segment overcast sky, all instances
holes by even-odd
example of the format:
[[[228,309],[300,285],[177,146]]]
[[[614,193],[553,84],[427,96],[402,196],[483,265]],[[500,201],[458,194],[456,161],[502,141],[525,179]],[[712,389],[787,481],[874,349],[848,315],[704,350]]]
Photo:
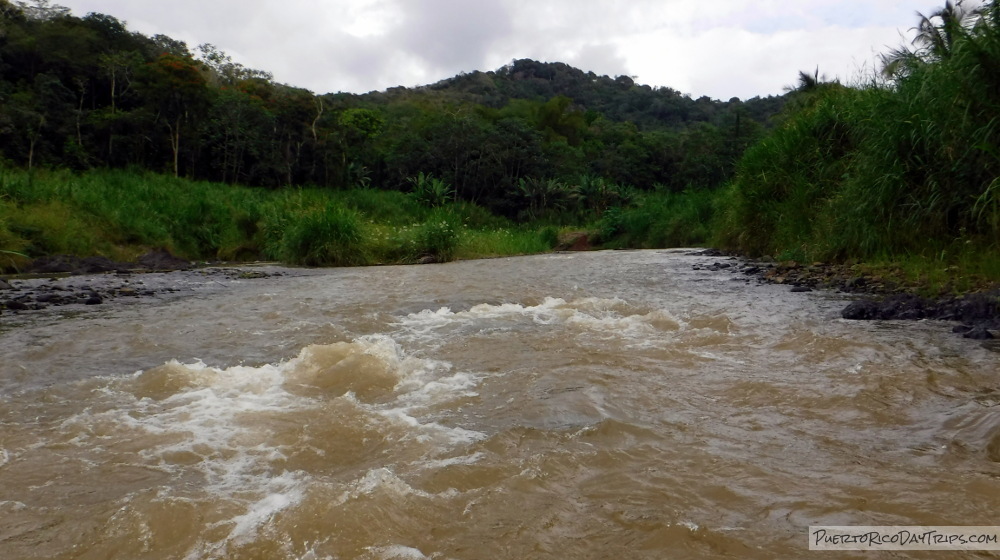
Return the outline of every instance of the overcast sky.
[[[130,29],[147,35],[162,34],[187,42],[190,47],[211,42],[247,67],[271,71],[277,81],[323,93],[340,91],[360,93],[401,85],[409,87],[427,84],[465,72],[494,70],[517,58],[564,62],[598,74],[635,76],[639,83],[673,88],[689,95],[725,99],[781,94],[785,86],[796,84],[799,70],[814,71],[849,83],[870,72],[878,55],[907,41],[918,11],[930,15],[944,0],[300,0],[53,0],[79,16],[96,11],[126,21]]]

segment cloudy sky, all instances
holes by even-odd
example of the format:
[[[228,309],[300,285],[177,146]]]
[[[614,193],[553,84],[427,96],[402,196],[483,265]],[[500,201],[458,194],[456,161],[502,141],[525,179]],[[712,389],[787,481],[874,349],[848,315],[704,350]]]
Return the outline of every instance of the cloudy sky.
[[[907,41],[918,11],[930,15],[944,0],[328,0],[53,0],[80,17],[91,11],[109,14],[127,22],[130,29],[149,35],[164,34],[194,46],[211,42],[243,65],[272,72],[276,80],[320,93],[380,91],[388,87],[422,85],[473,70],[494,70],[517,58],[564,62],[599,74],[636,76],[638,83],[669,87],[696,97],[704,95],[720,99],[781,94],[784,86],[795,84],[799,70],[814,71],[849,83],[870,72],[878,54]]]

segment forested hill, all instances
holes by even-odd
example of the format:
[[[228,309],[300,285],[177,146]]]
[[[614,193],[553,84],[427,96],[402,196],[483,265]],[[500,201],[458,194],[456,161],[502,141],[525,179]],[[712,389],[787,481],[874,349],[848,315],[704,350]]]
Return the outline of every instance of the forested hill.
[[[782,107],[784,98],[718,101],[705,98],[693,99],[670,89],[637,85],[632,78],[599,76],[563,64],[518,60],[496,71],[467,73],[423,88],[398,88],[362,95],[314,92],[275,82],[268,71],[246,68],[209,43],[194,48],[164,35],[149,37],[132,31],[112,15],[90,13],[80,17],[45,0],[21,2],[0,1],[0,163],[10,166],[83,169],[137,167],[186,177],[269,187],[296,185],[409,189],[417,176],[434,177],[452,188],[457,198],[475,202],[511,217],[525,210],[524,186],[552,180],[572,184],[598,179],[643,190],[679,190],[718,187],[732,176],[735,164],[747,146],[760,138],[771,116]]]
[[[575,105],[614,121],[635,123],[641,130],[670,129],[679,130],[701,121],[722,126],[735,110],[750,120],[766,125],[785,105],[788,95],[742,100],[735,97],[726,101],[714,100],[704,96],[695,99],[670,88],[637,84],[630,76],[611,77],[581,70],[560,62],[540,62],[529,59],[519,59],[495,71],[465,73],[418,89],[499,109],[516,99],[543,102],[558,96],[568,97]],[[413,93],[406,88],[392,88],[386,92],[369,94],[365,97],[376,99],[392,98]]]

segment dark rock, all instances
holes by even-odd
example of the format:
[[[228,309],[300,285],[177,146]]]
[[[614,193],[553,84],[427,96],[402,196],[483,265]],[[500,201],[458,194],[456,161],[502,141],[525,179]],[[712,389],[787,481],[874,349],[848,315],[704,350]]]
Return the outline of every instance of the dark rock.
[[[843,285],[843,290],[847,292],[857,291],[864,287],[866,283],[866,279],[863,277],[854,277],[846,280]]]
[[[814,291],[810,288],[805,286],[796,286],[791,289],[791,293],[803,293],[810,292]]]
[[[917,320],[927,317],[927,310],[928,302],[917,296],[910,294],[899,294],[890,296],[881,302],[879,316],[880,319],[898,319]]]
[[[180,270],[186,270],[192,268],[192,263],[188,261],[175,256],[164,250],[157,250],[143,255],[137,259],[137,263],[143,267],[153,270],[167,271]]]
[[[743,273],[747,275],[752,275],[760,273],[762,269],[758,266],[751,266],[743,270]]]
[[[975,328],[964,334],[963,335],[964,338],[976,340],[991,340],[995,338],[987,329],[983,328]]]
[[[130,265],[126,263],[115,262],[105,257],[86,257],[80,261],[80,272],[88,274],[108,272],[116,271],[130,268]]]
[[[10,300],[5,303],[6,308],[10,310],[20,311],[29,309],[28,305],[20,301]]]
[[[995,291],[986,293],[969,294],[964,297],[940,303],[940,319],[947,315],[964,323],[996,329],[1000,327],[1000,295]]]
[[[421,258],[416,262],[419,264],[430,264],[437,263],[438,259],[432,255],[428,255]]]
[[[873,320],[878,318],[879,314],[879,303],[869,300],[854,301],[844,309],[841,314],[844,319],[855,320]]]
[[[29,265],[28,271],[35,273],[56,273],[89,274],[107,272],[130,268],[130,265],[113,261],[105,257],[98,256],[82,258],[70,255],[52,255],[37,259]]]
[[[726,254],[719,250],[715,249],[705,249],[707,250],[693,252],[688,254],[695,256],[718,257],[726,256],[724,255]]]
[[[8,290],[13,289],[13,286],[4,280],[0,279],[0,290]]]
[[[87,305],[99,305],[103,303],[103,300],[98,294],[94,293],[90,294],[84,303]]]
[[[956,325],[952,330],[953,333],[960,334],[964,334],[973,331],[974,327],[967,325]]]
[[[35,297],[35,301],[42,303],[50,303],[61,298],[56,294],[48,293],[46,294],[40,294]]]
[[[79,268],[80,262],[80,258],[67,255],[54,255],[52,256],[42,257],[35,260],[28,266],[28,271],[34,273],[66,273],[73,272]]]

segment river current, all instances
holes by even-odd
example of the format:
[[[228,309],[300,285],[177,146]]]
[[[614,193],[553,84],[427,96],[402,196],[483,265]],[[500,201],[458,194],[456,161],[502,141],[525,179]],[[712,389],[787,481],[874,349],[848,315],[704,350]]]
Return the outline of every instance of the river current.
[[[810,525],[996,525],[1000,502],[1000,363],[995,345],[958,338],[943,322],[853,322],[839,319],[845,296],[822,292],[791,294],[788,287],[732,281],[735,275],[691,268],[710,259],[674,250],[556,254],[421,266],[300,270],[286,276],[232,282],[175,299],[84,310],[70,317],[41,316],[0,332],[0,559],[519,559],[808,558],[942,558],[941,553],[809,553],[806,533]],[[955,552],[948,558],[984,556]]]

